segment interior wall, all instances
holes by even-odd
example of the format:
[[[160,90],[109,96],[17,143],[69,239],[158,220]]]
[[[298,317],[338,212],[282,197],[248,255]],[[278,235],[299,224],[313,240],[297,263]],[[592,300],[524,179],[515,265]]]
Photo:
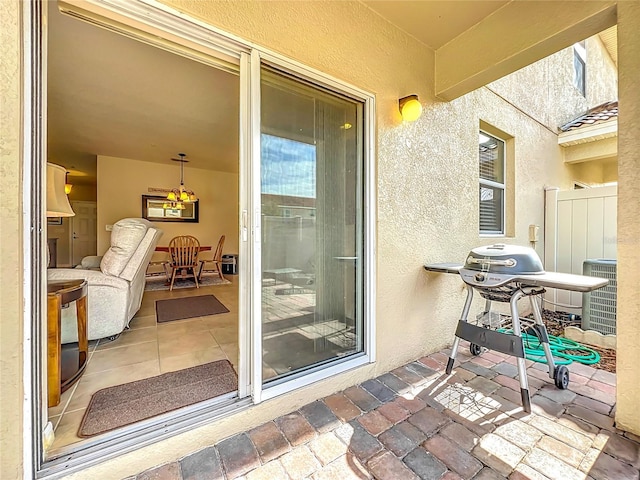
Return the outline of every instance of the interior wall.
[[[106,225],[112,225],[120,219],[130,217],[140,218],[142,214],[142,195],[163,195],[148,191],[149,187],[158,188],[178,188],[180,180],[180,171],[179,164],[160,164],[121,158],[98,156],[97,171],[98,184],[97,195],[98,254],[102,255],[109,248],[110,232],[106,230]],[[215,247],[221,234],[226,236],[224,253],[237,253],[239,224],[238,215],[238,175],[196,168],[191,163],[184,165],[184,185],[196,193],[199,204],[199,223],[177,222],[153,222],[164,233],[157,245],[167,245],[172,237],[180,235],[193,235],[204,245]],[[164,255],[157,252],[156,258]]]
[[[93,185],[73,184],[71,192],[68,195],[70,202],[75,201],[97,201],[97,185]]]

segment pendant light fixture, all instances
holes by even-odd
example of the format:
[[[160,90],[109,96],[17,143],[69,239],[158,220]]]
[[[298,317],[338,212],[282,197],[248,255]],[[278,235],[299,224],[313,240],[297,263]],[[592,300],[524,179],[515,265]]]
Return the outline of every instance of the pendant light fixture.
[[[192,203],[198,200],[193,191],[184,187],[184,174],[183,170],[184,164],[188,162],[185,158],[187,154],[181,153],[177,155],[181,158],[172,158],[173,161],[180,162],[180,184],[179,188],[171,190],[168,194],[166,200],[163,205],[163,209],[168,209],[185,210],[185,203]]]

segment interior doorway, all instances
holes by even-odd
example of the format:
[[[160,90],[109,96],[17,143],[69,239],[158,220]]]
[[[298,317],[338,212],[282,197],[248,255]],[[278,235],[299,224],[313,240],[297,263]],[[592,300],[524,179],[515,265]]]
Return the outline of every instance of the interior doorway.
[[[71,245],[72,259],[71,266],[75,266],[79,265],[84,257],[92,255],[97,255],[97,203],[88,201],[73,201],[71,204],[76,216],[70,217],[71,227]]]

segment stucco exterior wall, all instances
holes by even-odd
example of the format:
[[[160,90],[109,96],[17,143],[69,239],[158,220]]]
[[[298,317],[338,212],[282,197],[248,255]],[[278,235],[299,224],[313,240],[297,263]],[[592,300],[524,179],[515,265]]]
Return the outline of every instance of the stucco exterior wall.
[[[508,101],[516,105],[529,115],[541,122],[553,132],[557,132],[558,127],[573,119],[590,108],[603,103],[617,99],[617,69],[599,38],[596,36],[586,39],[587,62],[586,75],[586,98],[573,84],[574,71],[573,62],[573,47],[569,47],[489,84],[486,88],[491,89]]]
[[[598,36],[594,36],[586,39],[586,50],[588,67],[586,71],[586,90],[588,105],[589,108],[611,101],[618,99],[618,69]]]
[[[617,376],[618,380],[616,422],[618,427],[640,434],[640,416],[638,412],[638,398],[640,398],[640,370],[637,365],[640,354],[640,329],[637,322],[640,317],[640,296],[637,288],[640,283],[640,191],[640,98],[638,94],[637,82],[640,77],[640,4],[636,2],[621,2],[618,6],[619,79],[620,97],[618,169],[619,177],[618,196],[618,257],[617,364]]]
[[[618,163],[617,158],[614,160],[608,160],[603,163],[603,173],[602,182],[604,183],[618,181]]]
[[[5,199],[10,199],[0,211],[0,271],[5,280],[0,291],[0,475],[4,479],[22,478],[22,454],[21,441],[23,429],[23,390],[22,386],[23,364],[23,304],[22,300],[23,292],[22,277],[22,262],[20,253],[22,246],[22,229],[21,172],[20,155],[21,151],[20,122],[21,116],[20,75],[20,4],[17,0],[0,2],[0,189]]]
[[[572,180],[578,182],[590,185],[600,185],[606,183],[618,181],[617,159],[618,158],[596,161],[591,161],[566,165],[570,173],[571,171]]]
[[[452,276],[427,275],[421,265],[426,262],[462,261],[470,248],[496,240],[478,236],[477,201],[477,136],[480,119],[514,136],[516,198],[513,208],[515,238],[500,239],[527,245],[527,226],[532,223],[543,226],[544,184],[568,187],[572,179],[571,171],[562,164],[555,134],[542,120],[528,118],[526,109],[520,109],[485,87],[449,103],[438,102],[433,95],[433,52],[357,2],[205,2],[194,0],[166,0],[167,4],[243,38],[269,48],[376,94],[377,104],[377,179],[378,201],[377,244],[377,362],[261,404],[227,418],[111,460],[68,478],[122,478],[183,456],[230,434],[256,426],[282,413],[386,371],[450,343],[464,297],[460,280]],[[0,406],[2,462],[2,479],[21,478],[22,450],[17,440],[22,437],[22,301],[21,282],[10,282],[1,289],[0,345],[2,350]],[[0,2],[2,40],[0,53],[0,73],[3,103],[0,188],[13,199],[20,196],[19,130],[20,126],[18,0]],[[0,266],[4,275],[21,278],[20,250],[21,206],[17,203],[1,211]],[[632,80],[640,74],[637,62],[632,65],[626,81],[628,98],[635,116],[629,118],[635,129],[625,130],[625,166],[638,193],[638,118],[640,106],[632,91]],[[626,212],[631,228],[618,238],[629,238],[629,247],[619,254],[634,259],[635,273],[623,268],[620,273],[636,285],[638,273],[637,250],[639,201]],[[423,118],[412,124],[401,124],[396,99],[411,93],[418,94],[424,106]],[[622,294],[632,303],[623,313],[629,319],[640,315],[638,299],[632,299],[630,287]],[[640,39],[635,35],[627,40],[634,50],[622,53],[639,58]],[[519,83],[519,76],[501,81],[505,92],[513,89],[508,81]],[[624,375],[640,384],[629,362]],[[621,402],[626,412],[638,390]],[[635,195],[621,186],[621,198]],[[629,15],[639,16],[637,7]]]

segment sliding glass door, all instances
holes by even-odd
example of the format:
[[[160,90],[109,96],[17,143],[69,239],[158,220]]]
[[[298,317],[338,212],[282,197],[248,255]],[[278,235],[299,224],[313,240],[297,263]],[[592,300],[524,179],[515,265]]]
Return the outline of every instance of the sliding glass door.
[[[260,184],[261,220],[261,286],[262,374],[263,382],[269,382],[311,369],[363,351],[363,159],[363,103],[334,93],[263,66],[261,70]]]

